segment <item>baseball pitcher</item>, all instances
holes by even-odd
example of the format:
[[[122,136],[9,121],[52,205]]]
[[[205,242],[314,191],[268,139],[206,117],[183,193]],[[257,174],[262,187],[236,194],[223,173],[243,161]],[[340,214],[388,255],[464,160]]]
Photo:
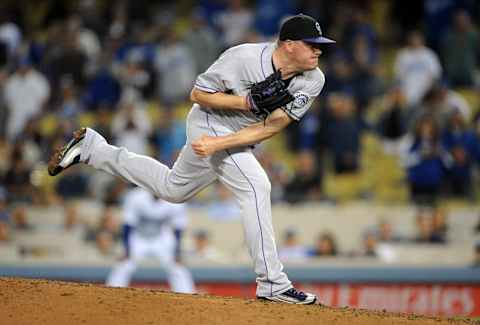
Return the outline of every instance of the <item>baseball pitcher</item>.
[[[172,202],[184,202],[217,179],[232,191],[242,209],[243,231],[256,275],[257,289],[256,294],[259,299],[295,304],[313,304],[317,296],[294,289],[285,272],[277,254],[272,222],[270,193],[271,185],[265,172],[252,153],[252,146],[277,134],[294,121],[300,121],[324,86],[325,80],[324,75],[318,67],[318,59],[322,52],[320,47],[334,41],[323,37],[319,23],[311,17],[301,14],[290,18],[281,25],[278,41],[270,43],[244,44],[228,49],[203,73],[199,75],[191,92],[191,99],[194,103],[187,119],[187,141],[172,169],[153,159],[108,144],[102,136],[90,128],[75,130],[73,139],[51,157],[48,168],[50,175],[55,175],[72,165],[81,162],[125,179],[146,189],[160,198]]]

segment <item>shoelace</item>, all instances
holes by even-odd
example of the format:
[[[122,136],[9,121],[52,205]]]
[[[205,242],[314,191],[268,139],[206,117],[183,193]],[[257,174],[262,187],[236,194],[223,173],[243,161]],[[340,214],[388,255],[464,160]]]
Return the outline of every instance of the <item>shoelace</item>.
[[[297,296],[302,299],[306,298],[306,294],[301,291],[296,290],[295,288],[292,288],[288,290],[289,293],[294,296]]]

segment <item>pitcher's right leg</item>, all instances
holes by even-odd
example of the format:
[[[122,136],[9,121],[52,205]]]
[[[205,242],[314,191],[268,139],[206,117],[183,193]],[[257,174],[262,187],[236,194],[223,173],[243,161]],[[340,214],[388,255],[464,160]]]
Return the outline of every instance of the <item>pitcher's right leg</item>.
[[[50,160],[48,170],[50,175],[56,175],[65,169],[79,162],[83,162],[115,176],[119,176],[132,183],[144,188],[165,200],[172,202],[183,202],[214,181],[216,176],[207,163],[197,157],[189,146],[184,146],[172,170],[150,157],[136,154],[125,149],[108,144],[102,136],[90,128],[76,130],[71,141],[59,151],[54,154]]]

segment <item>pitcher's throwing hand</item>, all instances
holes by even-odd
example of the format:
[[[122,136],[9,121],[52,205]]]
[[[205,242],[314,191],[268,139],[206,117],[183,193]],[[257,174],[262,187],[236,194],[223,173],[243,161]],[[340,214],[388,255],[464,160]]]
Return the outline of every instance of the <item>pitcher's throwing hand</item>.
[[[204,135],[198,139],[192,142],[192,148],[197,155],[201,157],[207,157],[211,155],[217,151],[216,146],[217,139],[218,138],[210,136]]]

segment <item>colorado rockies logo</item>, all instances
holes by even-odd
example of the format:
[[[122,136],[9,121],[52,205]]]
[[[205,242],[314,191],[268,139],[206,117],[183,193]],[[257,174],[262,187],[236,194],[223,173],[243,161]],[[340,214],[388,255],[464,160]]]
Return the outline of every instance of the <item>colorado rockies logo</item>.
[[[315,26],[320,36],[322,34],[321,31],[321,30],[320,26],[318,22],[317,23],[316,21]]]
[[[304,106],[308,103],[309,98],[306,94],[302,93],[299,93],[294,95],[295,98],[293,102],[293,106],[297,108],[300,108]]]

